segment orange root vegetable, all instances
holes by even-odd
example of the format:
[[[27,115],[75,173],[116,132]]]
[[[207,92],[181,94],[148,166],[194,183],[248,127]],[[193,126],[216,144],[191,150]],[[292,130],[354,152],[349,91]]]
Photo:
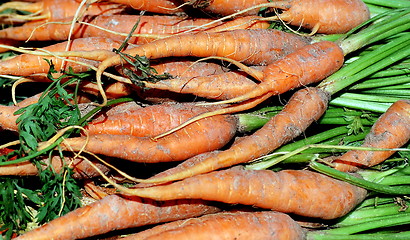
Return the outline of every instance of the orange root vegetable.
[[[289,101],[281,112],[273,117],[261,128],[251,135],[243,137],[237,141],[228,149],[205,158],[197,164],[181,164],[175,167],[172,175],[150,179],[145,182],[154,183],[168,182],[178,180],[219,169],[250,161],[269,153],[287,142],[298,136],[313,122],[319,119],[325,111],[330,97],[328,93],[316,88],[306,88],[296,92]]]
[[[242,211],[237,211],[235,212],[222,212],[184,220],[180,220],[163,224],[141,232],[127,236],[123,240],[137,240],[184,239],[212,239],[229,240],[233,239],[238,240],[261,239],[291,240],[301,240],[306,238],[306,231],[300,225],[287,215],[283,213],[271,211],[246,212]]]
[[[107,0],[110,2],[123,4],[131,7],[137,10],[145,11],[153,13],[170,14],[184,14],[184,8],[180,7],[180,2],[177,0]]]
[[[0,10],[5,9],[11,9],[21,11],[30,12],[31,14],[26,16],[22,15],[15,16],[11,15],[8,20],[12,22],[16,17],[16,20],[26,19],[28,21],[34,21],[38,20],[45,21],[53,21],[64,18],[75,16],[76,12],[79,11],[79,15],[87,14],[89,15],[114,14],[120,12],[124,10],[124,6],[119,4],[107,3],[100,3],[84,4],[79,10],[81,1],[73,0],[41,0],[33,3],[14,1],[8,2],[0,5]]]
[[[185,94],[192,94],[199,97],[218,100],[226,100],[243,95],[253,90],[258,85],[253,81],[240,72],[225,72],[225,73],[206,76],[175,78],[158,81],[157,83],[144,82],[145,88],[150,88],[170,91]]]
[[[283,10],[277,17],[272,17],[276,20],[280,19],[286,23],[298,27],[303,27],[309,29],[313,32],[330,34],[339,33],[345,33],[362,23],[370,18],[370,13],[365,3],[361,0],[298,0],[270,1],[264,0],[242,1],[216,0],[212,1],[205,1],[209,4],[203,10],[226,16],[231,15],[245,14],[254,15],[262,8],[273,8]],[[183,0],[186,2],[198,2],[202,0]]]
[[[67,157],[62,160],[59,156],[55,156],[50,159],[44,159],[43,162],[44,163],[43,168],[52,167],[53,170],[58,173],[61,172],[62,168],[66,165],[73,169],[73,177],[77,179],[87,179],[100,176],[100,173],[95,170],[95,168],[90,165],[88,161],[78,158]],[[38,174],[38,167],[31,162],[32,161],[22,162],[23,163],[0,166],[0,176],[32,176]],[[97,162],[92,163],[97,166],[101,171],[102,173],[106,174],[110,171],[109,167]]]
[[[225,145],[232,139],[236,132],[237,124],[237,119],[229,115],[217,116],[204,119],[171,134],[156,141],[149,137],[139,137],[127,135],[112,135],[106,134],[90,135],[87,141],[87,137],[81,137],[65,139],[63,143],[63,148],[69,150],[80,151],[84,146],[86,151],[107,156],[120,158],[137,162],[155,163],[159,162],[180,161],[204,152],[206,152],[221,148]],[[157,124],[154,120],[151,124]]]
[[[200,27],[196,31],[202,30],[211,31],[221,31],[227,29],[267,28],[268,22],[261,20],[253,20],[248,18],[238,19],[233,22],[217,23],[201,28],[202,25],[211,23],[213,19],[201,18],[193,19],[175,16],[115,15],[102,15],[98,16],[88,15],[80,19],[80,23],[75,24],[71,36],[70,32],[72,17],[61,19],[57,22],[45,24],[41,23],[34,23],[0,30],[0,38],[24,41],[28,40],[33,41],[43,41],[54,40],[61,41],[69,39],[67,38],[102,37],[109,38],[120,41],[124,41],[136,23],[139,23],[133,34],[139,35],[129,39],[128,43],[137,44],[142,44],[153,41],[159,38],[165,38],[175,34],[179,34],[189,30],[195,27]]]
[[[194,103],[163,103],[142,108],[132,109],[122,112],[118,112],[109,116],[100,115],[97,119],[92,121],[85,127],[87,134],[91,135],[102,134],[125,135],[129,135],[141,137],[153,137],[177,126],[184,122],[190,118],[202,113],[206,112],[216,108],[207,106],[198,106]],[[222,121],[224,119],[218,119]]]
[[[409,141],[410,137],[410,100],[399,100],[390,106],[386,112],[378,119],[371,129],[370,133],[366,137],[361,147],[386,148],[399,148]],[[391,156],[396,151],[376,151],[354,150],[349,151],[331,162],[337,170],[348,172],[354,172],[361,168],[367,168],[379,164]]]
[[[336,43],[328,41],[321,41],[303,47],[296,50],[285,57],[265,67],[263,73],[262,83],[258,84],[254,89],[241,96],[228,100],[219,102],[224,103],[238,102],[261,96],[268,93],[278,95],[298,87],[305,86],[322,80],[338,70],[344,64],[344,55],[343,51]]]
[[[242,204],[287,213],[293,213],[301,216],[326,219],[333,219],[343,216],[349,212],[366,197],[367,193],[365,189],[352,185],[343,181],[337,180],[322,174],[306,170],[285,170],[278,172],[274,172],[270,170],[246,170],[242,167],[237,166],[226,170],[215,171],[187,178],[181,181],[175,182],[169,184],[144,188],[135,188],[129,189],[119,185],[115,185],[119,190],[127,194],[163,201],[175,199],[200,199],[235,204]]]
[[[143,199],[136,197],[128,198],[124,198],[117,195],[111,195],[89,205],[77,209],[42,226],[16,238],[16,240],[71,239],[81,239],[102,234],[116,230],[136,227],[153,224],[189,218],[218,212],[220,209],[210,203],[199,200],[185,200],[158,202],[147,199]]]
[[[64,69],[68,70],[68,67],[72,67],[74,72],[83,72],[90,68],[76,63],[64,61],[64,66],[62,58],[40,56],[32,54],[22,54],[0,62],[0,74],[4,74],[22,76],[27,76],[39,73],[48,73],[50,66],[44,59],[48,59],[53,62],[55,69],[59,71]],[[121,42],[115,41],[108,38],[96,37],[91,38],[84,38],[72,40],[69,45],[69,50],[85,51],[89,51],[97,49],[103,49],[110,50],[113,48],[118,48],[121,44]],[[39,49],[39,54],[43,50],[53,52],[65,51],[68,42],[63,42]],[[69,58],[73,60],[86,63],[93,66],[97,66],[98,62],[90,60],[78,58]]]

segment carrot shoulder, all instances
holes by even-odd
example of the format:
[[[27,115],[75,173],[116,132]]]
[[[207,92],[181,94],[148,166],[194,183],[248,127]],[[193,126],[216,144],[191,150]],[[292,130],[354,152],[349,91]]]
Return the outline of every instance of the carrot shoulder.
[[[235,167],[225,170],[216,171],[187,178],[181,181],[163,185],[145,188],[138,188],[126,189],[123,187],[117,187],[122,191],[129,194],[157,200],[186,199],[200,199],[235,204],[243,204],[288,213],[292,213],[303,216],[326,219],[332,219],[343,216],[350,211],[365,198],[367,191],[363,189],[342,181],[334,179],[322,174],[305,170],[286,170],[275,172],[268,170],[246,170],[242,167]]]
[[[207,202],[199,200],[182,200],[159,202],[136,197],[124,198],[117,195],[111,195],[89,205],[81,207],[38,228],[24,234],[15,239],[21,240],[25,239],[29,240],[66,239],[80,239],[105,233],[116,230],[129,228],[164,222],[172,221],[182,219],[218,212],[220,209]]]
[[[410,137],[410,100],[399,100],[391,105],[388,109],[376,122],[372,127],[370,132],[366,137],[361,147],[388,148],[399,148],[409,141]],[[348,172],[354,172],[361,168],[371,167],[382,162],[392,155],[396,151],[375,151],[355,150],[351,150],[336,159],[332,162],[337,170]]]
[[[271,211],[261,211],[255,212],[238,211],[234,212],[222,212],[184,220],[180,220],[160,225],[144,231],[123,238],[123,240],[131,240],[136,239],[140,240],[173,239],[211,239],[209,238],[224,240],[222,239],[231,240],[229,239],[244,240],[252,239],[301,240],[306,238],[306,231],[300,225],[287,215],[283,213]]]

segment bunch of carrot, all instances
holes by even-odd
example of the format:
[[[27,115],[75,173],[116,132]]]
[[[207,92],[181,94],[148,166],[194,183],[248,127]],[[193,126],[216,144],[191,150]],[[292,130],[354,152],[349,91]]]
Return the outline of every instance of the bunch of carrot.
[[[0,47],[4,57],[0,62],[0,79],[11,95],[9,102],[0,106],[0,130],[8,136],[0,148],[5,150],[0,157],[0,186],[9,178],[32,175],[63,176],[61,186],[63,194],[60,207],[53,220],[44,217],[50,205],[45,197],[53,194],[29,190],[13,182],[16,190],[6,192],[20,194],[20,202],[31,201],[38,214],[25,210],[22,216],[0,216],[0,230],[7,239],[16,234],[18,239],[80,239],[103,234],[121,234],[126,228],[138,231],[125,239],[315,239],[328,232],[308,231],[308,220],[321,222],[338,221],[364,201],[376,189],[352,180],[358,173],[342,173],[344,177],[330,177],[314,165],[298,160],[296,166],[288,165],[297,156],[310,156],[308,161],[319,160],[340,171],[352,172],[382,164],[410,140],[410,103],[407,96],[397,96],[374,115],[359,129],[365,131],[354,140],[360,147],[340,147],[342,151],[311,153],[311,149],[322,146],[335,149],[342,139],[350,139],[345,117],[336,116],[342,127],[329,130],[333,137],[310,138],[311,131],[321,132],[310,125],[325,126],[332,111],[351,106],[347,100],[355,89],[366,89],[366,77],[384,73],[391,66],[407,66],[409,59],[409,37],[410,8],[405,1],[397,0],[386,7],[362,0],[259,1],[139,0],[129,1],[39,0],[23,2],[9,1],[0,5],[0,19],[5,26],[0,32]],[[78,193],[72,181],[77,181],[86,199],[94,197],[93,202],[76,209],[67,209],[68,198]],[[37,229],[27,231],[30,214],[39,219],[45,219]],[[280,105],[272,115],[262,115],[256,109],[275,104]],[[399,69],[397,84],[408,83],[408,70]],[[19,84],[39,87],[33,94]],[[102,181],[110,183],[111,188],[103,187]],[[278,169],[267,169],[280,162]],[[262,120],[253,127],[251,121]]]

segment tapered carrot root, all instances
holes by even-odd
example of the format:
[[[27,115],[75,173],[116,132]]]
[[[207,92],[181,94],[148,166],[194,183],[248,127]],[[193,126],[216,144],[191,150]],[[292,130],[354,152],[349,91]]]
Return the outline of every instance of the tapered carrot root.
[[[246,170],[241,167],[235,167],[226,170],[216,171],[191,177],[183,180],[165,185],[143,188],[138,188],[128,189],[118,186],[120,190],[128,194],[159,200],[184,199],[201,199],[234,204],[241,204],[254,206],[286,213],[292,213],[303,216],[326,219],[333,219],[343,216],[349,212],[366,197],[367,191],[351,184],[331,178],[322,174],[305,170],[284,170],[279,172],[275,172],[268,170]]]
[[[79,10],[81,1],[71,0],[43,0],[32,3],[15,1],[8,2],[0,5],[0,10],[7,9],[11,9],[15,10],[20,11],[30,12],[32,14],[26,16],[22,15],[14,16],[9,17],[9,21],[18,20],[25,19],[26,21],[37,20],[48,21],[52,21],[68,17],[71,17],[75,15],[78,10],[80,15],[84,14],[95,15],[110,14],[114,14],[120,12],[124,10],[124,6],[119,4],[107,3],[96,3],[85,5]],[[60,9],[57,12],[56,9]]]
[[[296,50],[285,57],[265,67],[263,73],[262,83],[258,84],[254,89],[241,96],[228,100],[220,102],[221,103],[239,102],[260,96],[270,92],[276,95],[284,93],[295,88],[308,85],[322,80],[338,70],[343,65],[344,59],[343,51],[338,45],[333,42],[327,41],[321,41],[303,47]]]
[[[30,39],[30,41],[43,41],[54,40],[61,41],[66,40],[70,37],[73,38],[96,37],[105,37],[120,41],[124,41],[129,33],[133,30],[134,24],[139,23],[133,33],[138,35],[129,39],[127,43],[138,44],[144,44],[160,38],[165,38],[175,34],[180,34],[193,28],[197,27],[196,31],[209,31],[211,32],[236,29],[243,29],[262,28],[266,29],[269,25],[265,20],[254,20],[248,17],[237,19],[232,22],[219,22],[212,24],[212,19],[202,18],[192,19],[188,18],[173,16],[108,15],[102,15],[98,16],[88,15],[80,19],[81,23],[76,23],[71,33],[71,25],[72,17],[61,19],[58,22],[45,24],[41,23],[36,23],[26,24],[22,26],[0,30],[0,38],[24,41]],[[200,26],[207,24],[207,26],[202,27]]]
[[[196,96],[210,99],[225,100],[243,95],[253,90],[257,85],[254,81],[243,75],[243,73],[235,72],[228,72],[224,73],[207,76],[176,78],[164,80],[154,83],[145,82],[145,87],[170,91],[185,94],[192,94]]]
[[[16,240],[21,240],[25,239],[29,240],[64,239],[80,239],[105,233],[116,230],[129,228],[170,221],[189,218],[218,212],[220,209],[207,202],[199,200],[185,200],[158,202],[147,199],[142,199],[137,197],[127,198],[123,198],[117,195],[110,195],[98,201],[75,210],[40,227],[16,238]]]
[[[216,56],[227,57],[238,61],[242,61],[249,64],[265,64],[270,63],[277,59],[290,53],[299,48],[308,44],[308,40],[304,38],[292,34],[270,29],[255,29],[251,30],[236,30],[214,33],[200,32],[193,34],[178,35],[146,44],[125,51],[123,52],[133,56],[138,55],[153,59],[176,56],[186,56],[205,57]],[[104,60],[99,67],[98,74],[101,74],[106,68],[120,64],[122,61],[119,55]]]
[[[82,137],[65,139],[64,144],[64,149],[69,150],[80,151],[84,146],[86,151],[113,157],[116,157],[137,162],[148,162],[152,163],[159,162],[180,161],[204,152],[206,152],[221,148],[229,142],[236,133],[237,121],[235,117],[227,115],[225,116],[217,116],[205,119],[180,130],[156,141],[148,137],[138,137],[126,135],[114,135],[102,134],[89,136],[88,141],[86,137]]]
[[[185,13],[183,8],[179,7],[180,3],[178,0],[108,0],[109,2],[116,3],[124,4],[133,8],[137,10],[145,11],[153,13],[170,14],[180,14]]]
[[[47,73],[51,67],[44,59],[52,61],[56,70],[59,71],[64,69],[68,70],[68,66],[72,68],[74,72],[81,72],[86,71],[90,67],[65,61],[64,65],[62,59],[54,57],[48,57],[31,54],[22,54],[15,57],[0,62],[0,74],[16,75],[21,76],[27,76],[39,73]],[[55,44],[38,50],[40,54],[43,50],[51,52],[65,51],[68,44],[68,50],[85,51],[89,51],[99,49],[103,49],[110,50],[114,48],[118,48],[122,43],[108,38],[97,37],[93,38],[84,38],[71,40],[71,43],[65,42]],[[92,66],[97,66],[99,62],[78,58],[71,58],[72,60],[86,63]]]
[[[330,34],[337,33],[345,33],[362,23],[370,18],[370,13],[366,5],[362,0],[296,0],[274,1],[261,0],[245,1],[213,0],[215,1],[205,1],[209,4],[203,10],[226,16],[229,15],[245,15],[243,14],[255,15],[262,8],[273,8],[283,10],[278,16],[272,19],[279,19],[288,24],[298,27],[302,27],[310,29],[314,32]],[[186,2],[198,2],[200,1],[183,0]]]
[[[87,134],[91,135],[102,134],[129,135],[140,137],[152,137],[169,130],[179,125],[190,118],[202,113],[210,111],[211,109],[215,109],[214,107],[198,106],[193,103],[164,103],[162,104],[154,105],[143,108],[139,108],[135,110],[131,110],[104,117],[103,115],[92,121],[85,127]]]
[[[253,134],[245,137],[237,141],[228,149],[220,152],[215,155],[206,158],[198,164],[192,165],[188,165],[180,164],[172,175],[155,178],[151,178],[148,182],[154,183],[163,182],[168,182],[183,179],[192,176],[222,168],[231,166],[242,163],[248,162],[264,155],[272,151],[278,147],[298,136],[313,122],[319,119],[325,111],[330,97],[328,93],[316,88],[305,88],[295,93],[281,112],[273,117],[260,129]]]
[[[306,231],[300,225],[287,215],[282,213],[271,211],[248,212],[238,211],[236,212],[222,212],[184,220],[180,220],[160,225],[136,234],[130,235],[121,239],[126,240],[131,240],[136,239],[140,240],[171,239],[224,239],[229,240],[233,239],[240,240],[256,239],[297,240],[305,239],[306,235]]]
[[[400,100],[392,104],[389,108],[376,122],[371,129],[370,133],[366,137],[361,147],[387,148],[399,148],[409,141],[410,137],[410,100]],[[361,168],[371,167],[382,162],[392,155],[396,151],[371,151],[351,150],[337,158],[332,162],[337,170],[348,172],[354,172]]]
[[[100,176],[100,173],[95,170],[87,161],[79,158],[75,158],[67,157],[65,159],[61,159],[59,156],[55,156],[50,159],[43,160],[44,165],[41,167],[45,168],[50,167],[57,173],[61,172],[62,168],[66,165],[73,169],[73,177],[79,179],[87,179]],[[6,165],[4,166],[0,166],[0,176],[29,176],[38,175],[39,172],[37,166],[30,161],[17,164]],[[102,173],[107,174],[110,169],[104,165],[97,162],[92,164],[96,165],[100,169]]]

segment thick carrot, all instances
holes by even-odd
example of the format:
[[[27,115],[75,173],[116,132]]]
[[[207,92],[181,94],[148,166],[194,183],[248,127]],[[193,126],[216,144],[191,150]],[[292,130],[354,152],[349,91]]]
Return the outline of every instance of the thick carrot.
[[[273,1],[262,0],[244,1],[215,0],[213,1],[205,1],[208,3],[203,10],[226,16],[229,15],[241,15],[245,14],[256,15],[257,11],[262,8],[273,8],[283,10],[278,16],[272,19],[280,19],[286,23],[298,27],[302,27],[310,29],[314,32],[331,34],[336,33],[344,33],[352,29],[370,18],[370,13],[365,3],[361,0],[295,0]],[[183,0],[186,2],[200,2],[199,1]]]
[[[64,18],[71,17],[75,16],[77,11],[79,11],[79,15],[85,14],[92,15],[113,14],[118,13],[124,10],[124,6],[119,4],[107,3],[95,3],[84,5],[79,10],[81,1],[73,0],[40,0],[42,1],[31,2],[27,2],[13,1],[4,3],[0,6],[0,10],[7,9],[13,9],[13,10],[29,12],[32,13],[28,16],[26,16],[26,20],[41,21],[53,21],[58,20]],[[10,19],[12,22],[13,20],[12,15]],[[17,19],[21,19],[25,17],[21,17]]]
[[[199,163],[193,165],[189,164],[177,166],[172,175],[149,179],[147,182],[153,183],[175,181],[199,174],[209,172],[218,169],[235,165],[240,163],[244,163],[265,155],[285,143],[300,135],[311,123],[319,119],[326,109],[330,97],[328,93],[316,88],[306,88],[296,92],[289,101],[281,112],[273,117],[260,129],[253,134],[242,138],[234,143],[229,149],[217,153],[217,154],[206,157]]]
[[[85,127],[87,134],[91,135],[102,134],[129,135],[141,137],[152,137],[176,127],[190,118],[202,113],[210,111],[214,107],[198,106],[194,103],[162,103],[164,104],[159,104],[122,112],[118,112],[112,115],[104,117],[104,114],[91,122]]]
[[[205,119],[184,128],[156,141],[149,137],[139,137],[127,135],[113,135],[105,134],[91,135],[88,139],[85,137],[81,137],[65,139],[63,143],[66,150],[72,149],[79,152],[85,145],[85,150],[98,154],[115,157],[137,162],[145,162],[149,163],[175,161],[180,161],[204,152],[206,152],[221,148],[229,142],[236,133],[237,121],[233,116],[226,115],[224,116],[217,116]],[[156,124],[155,121],[150,124]]]
[[[62,239],[80,239],[93,236],[98,235],[116,230],[129,228],[189,218],[217,212],[221,210],[217,207],[212,205],[211,203],[199,200],[183,200],[159,202],[136,197],[124,198],[117,195],[110,195],[98,201],[75,210],[40,227],[24,234],[15,239],[21,240],[26,239],[31,240]]]
[[[238,166],[225,170],[216,171],[195,176],[176,182],[164,185],[145,188],[136,188],[128,189],[122,186],[116,185],[117,188],[124,193],[163,201],[174,199],[200,199],[235,204],[243,204],[288,213],[292,213],[302,216],[326,219],[333,219],[343,216],[349,212],[366,197],[367,191],[361,188],[339,180],[334,179],[322,174],[306,170],[286,170],[275,172],[268,170],[246,170],[242,167]]]
[[[258,85],[252,80],[245,76],[243,72],[230,71],[224,73],[207,76],[189,77],[180,77],[158,81],[157,83],[144,82],[144,87],[169,91],[185,94],[192,94],[199,97],[218,100],[226,100],[243,95],[253,90]]]
[[[22,54],[6,60],[0,61],[0,74],[5,74],[21,76],[27,76],[38,73],[47,73],[51,67],[44,59],[52,61],[56,70],[59,71],[64,69],[68,70],[68,66],[72,68],[74,72],[82,72],[87,70],[89,66],[84,66],[79,64],[63,61],[63,59],[54,57],[47,57],[26,53],[28,54]],[[97,49],[103,49],[110,50],[113,48],[118,48],[121,44],[121,42],[109,39],[110,38],[94,37],[86,38],[75,39],[70,42],[62,42],[37,50],[40,52],[44,50],[51,52],[65,51],[68,43],[69,50],[85,51],[89,51]],[[93,66],[97,66],[99,62],[78,58],[70,58],[73,60],[83,62]]]
[[[134,44],[143,44],[161,38],[165,38],[175,34],[180,34],[195,27],[199,28],[195,31],[220,31],[228,29],[266,28],[270,25],[264,20],[253,20],[249,18],[236,19],[232,22],[210,24],[213,20],[206,18],[190,18],[174,16],[124,15],[101,15],[97,16],[91,15],[87,15],[80,19],[81,22],[74,25],[74,28],[71,33],[71,25],[72,17],[61,19],[58,22],[46,24],[40,23],[29,23],[22,26],[7,28],[0,31],[0,38],[24,41],[28,40],[33,41],[44,41],[55,40],[60,41],[67,40],[69,36],[70,38],[97,37],[105,37],[120,41],[124,41],[129,33],[133,30],[134,24],[139,23],[133,34],[138,34],[127,41]],[[209,24],[205,27],[199,27],[206,24]]]
[[[73,169],[73,177],[77,179],[87,179],[100,176],[100,173],[95,170],[95,168],[90,165],[89,162],[83,159],[79,158],[66,157],[62,159],[58,156],[54,156],[50,159],[46,158],[41,162],[45,165],[42,165],[43,169],[50,167],[57,173],[61,172],[65,164],[66,165]],[[37,166],[31,162],[22,162],[22,163],[0,166],[0,176],[30,176],[37,175],[39,172]],[[92,163],[97,166],[101,171],[102,173],[106,174],[111,170],[103,164],[96,162]]]
[[[127,236],[122,240],[129,240],[136,239],[140,240],[169,239],[212,239],[229,240],[233,239],[240,240],[259,239],[294,240],[305,239],[306,235],[306,231],[300,225],[287,215],[283,213],[272,211],[258,211],[256,212],[236,211],[234,212],[222,212],[184,220],[180,220],[160,225],[138,233]]]
[[[409,141],[410,137],[410,100],[399,100],[390,106],[386,112],[380,117],[372,127],[370,132],[366,137],[361,147],[388,148],[399,148]],[[375,151],[351,150],[332,161],[336,169],[347,172],[354,172],[361,168],[371,167],[380,163],[392,155],[396,151]]]

